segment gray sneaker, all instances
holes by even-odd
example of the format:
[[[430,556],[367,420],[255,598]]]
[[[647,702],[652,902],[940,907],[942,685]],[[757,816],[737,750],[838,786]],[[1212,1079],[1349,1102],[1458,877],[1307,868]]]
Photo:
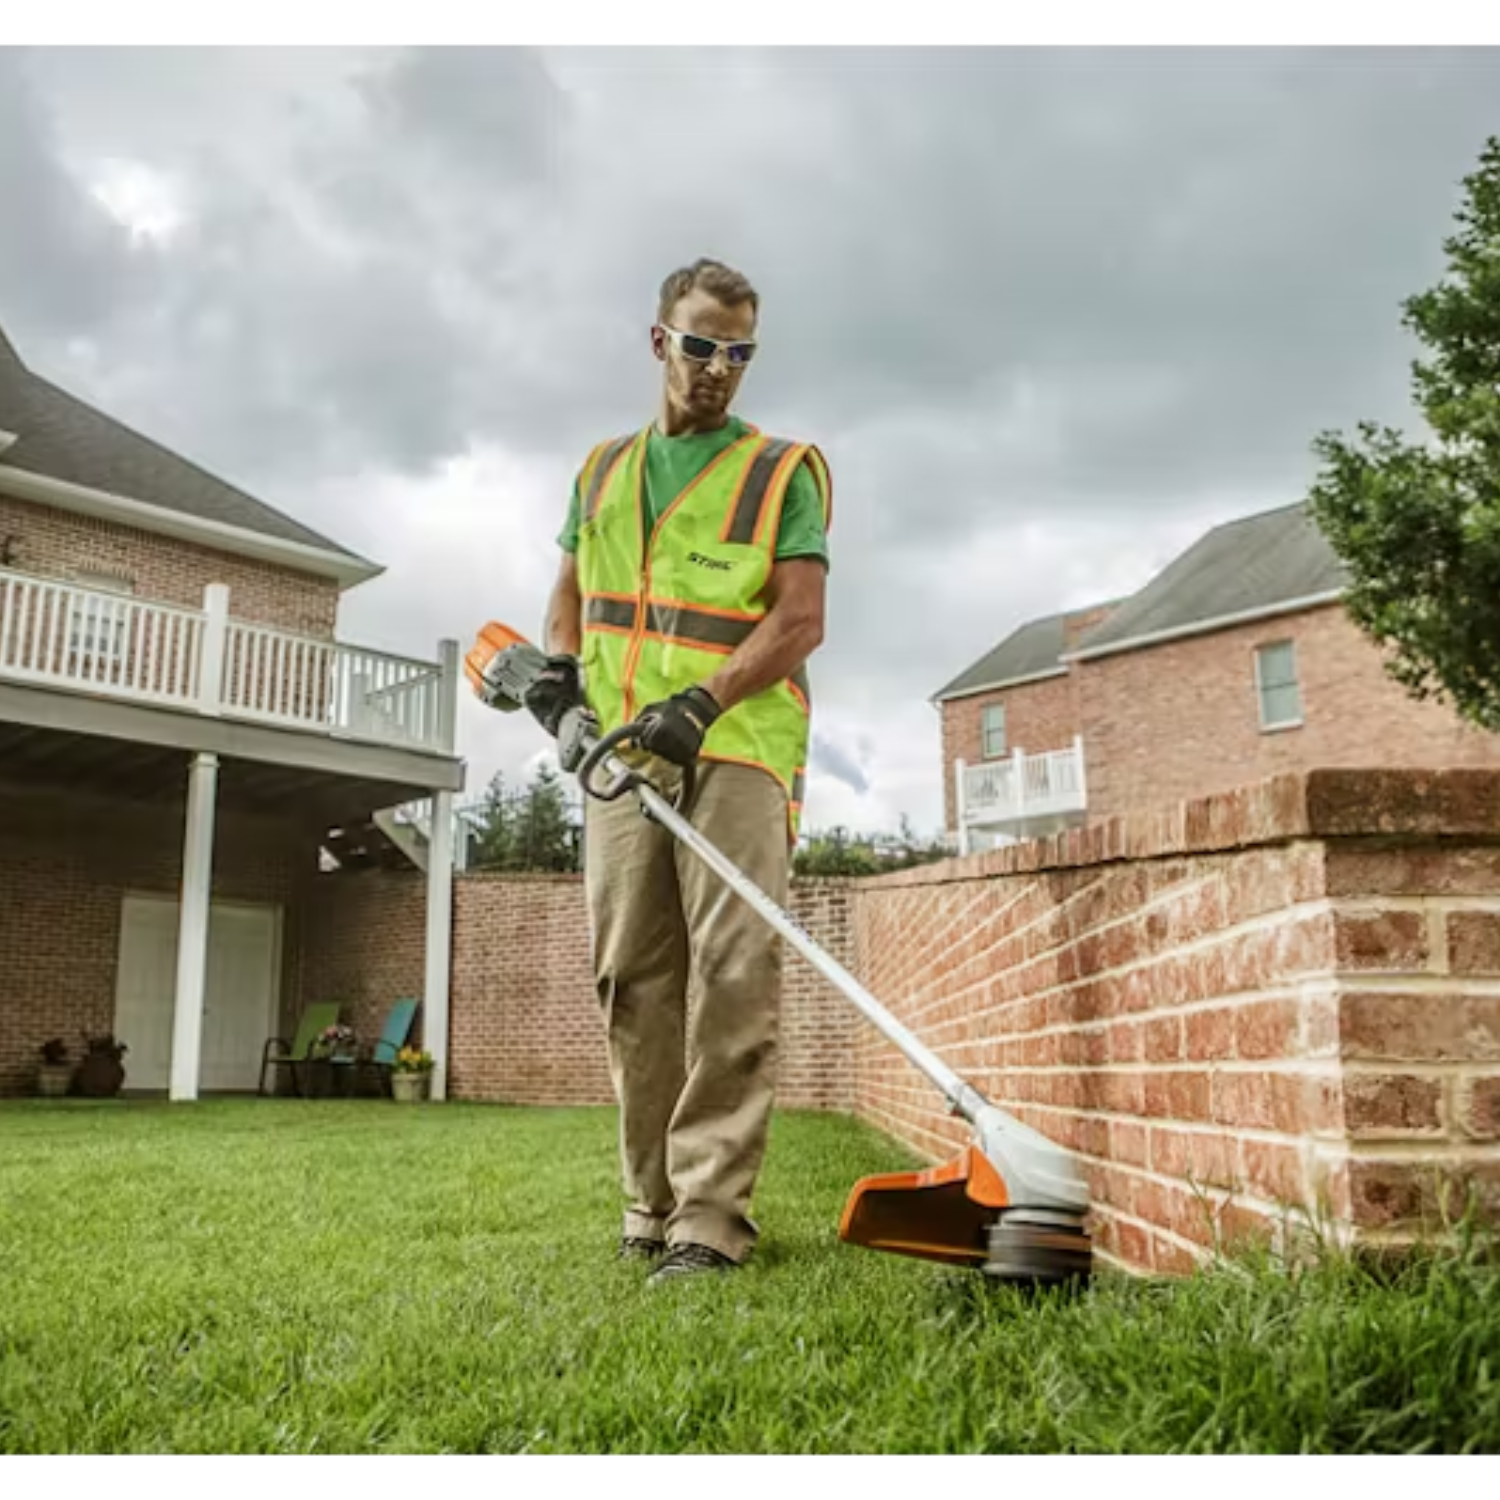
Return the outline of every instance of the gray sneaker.
[[[685,1243],[671,1247],[665,1258],[648,1279],[651,1284],[659,1284],[673,1278],[701,1273],[738,1269],[738,1263],[711,1247],[694,1243]]]

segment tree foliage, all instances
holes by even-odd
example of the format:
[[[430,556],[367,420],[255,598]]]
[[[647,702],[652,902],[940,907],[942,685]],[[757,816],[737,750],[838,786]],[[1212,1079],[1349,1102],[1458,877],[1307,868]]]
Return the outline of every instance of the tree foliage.
[[[807,836],[794,853],[793,874],[809,877],[864,876],[930,863],[951,856],[952,850],[941,840],[923,840],[916,835],[907,818],[902,817],[899,834],[895,838],[853,834],[842,826]]]
[[[575,872],[581,868],[581,842],[578,825],[570,809],[558,773],[544,765],[536,774],[528,787],[515,791],[508,790],[502,773],[495,776],[489,784],[475,822],[474,842],[469,868],[524,872]]]
[[[1345,603],[1352,620],[1387,651],[1387,671],[1418,699],[1446,697],[1464,718],[1487,729],[1500,730],[1500,140],[1491,137],[1468,178],[1454,231],[1443,243],[1448,269],[1437,285],[1404,301],[1402,323],[1427,350],[1412,365],[1412,394],[1431,431],[1427,441],[1411,444],[1394,428],[1361,422],[1355,441],[1323,432],[1313,446],[1325,463],[1309,496],[1309,509],[1351,575]]]

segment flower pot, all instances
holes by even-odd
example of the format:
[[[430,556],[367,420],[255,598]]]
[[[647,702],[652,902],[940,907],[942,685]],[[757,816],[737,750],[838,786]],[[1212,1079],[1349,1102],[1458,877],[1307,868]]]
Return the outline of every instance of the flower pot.
[[[430,1074],[425,1072],[394,1072],[391,1076],[393,1099],[399,1103],[412,1103],[425,1101],[429,1096]]]
[[[50,1098],[67,1096],[73,1077],[73,1067],[69,1064],[50,1064],[44,1063],[39,1066],[38,1084],[40,1096]]]
[[[77,1086],[80,1093],[87,1097],[98,1098],[108,1098],[118,1093],[123,1084],[125,1069],[120,1059],[108,1052],[90,1052],[85,1054],[77,1068]]]

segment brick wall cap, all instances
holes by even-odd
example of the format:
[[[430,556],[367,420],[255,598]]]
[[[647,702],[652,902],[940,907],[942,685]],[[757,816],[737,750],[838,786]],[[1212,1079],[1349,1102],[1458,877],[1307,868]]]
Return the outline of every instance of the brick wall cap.
[[[1028,842],[858,880],[861,888],[922,886],[1087,867],[1112,862],[1220,852],[1301,840],[1373,837],[1396,841],[1454,837],[1500,842],[1500,769],[1318,768],[1280,774],[1228,791],[1123,815]]]

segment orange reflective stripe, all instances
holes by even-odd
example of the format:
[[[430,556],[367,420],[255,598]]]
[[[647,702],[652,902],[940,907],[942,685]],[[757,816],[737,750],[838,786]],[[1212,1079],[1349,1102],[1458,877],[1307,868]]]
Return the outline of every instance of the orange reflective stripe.
[[[787,681],[789,688],[798,701],[804,712],[810,715],[811,711],[810,700],[810,686],[808,677],[805,667],[799,667]]]
[[[833,492],[830,472],[826,461],[820,451],[814,446],[809,446],[806,451],[806,459],[818,484],[824,503],[824,526],[826,531],[831,529],[833,510]]]
[[[721,539],[726,542],[744,544],[753,543],[758,530],[765,501],[778,467],[799,446],[785,439],[765,440],[748,467],[742,483],[729,509]]]
[[[763,441],[758,432],[753,429],[743,435],[713,458],[676,497],[658,519],[652,534],[653,538],[676,509],[706,480],[720,467],[747,447]]]
[[[597,509],[599,501],[616,469],[635,440],[635,435],[627,435],[604,445],[597,451],[598,457],[589,473],[583,498],[582,510],[585,518],[592,519]]]
[[[767,555],[774,555],[774,545],[779,529],[780,519],[790,478],[806,451],[805,446],[796,445],[779,463],[769,484],[754,538],[756,545],[765,546],[768,531],[771,539]]]

